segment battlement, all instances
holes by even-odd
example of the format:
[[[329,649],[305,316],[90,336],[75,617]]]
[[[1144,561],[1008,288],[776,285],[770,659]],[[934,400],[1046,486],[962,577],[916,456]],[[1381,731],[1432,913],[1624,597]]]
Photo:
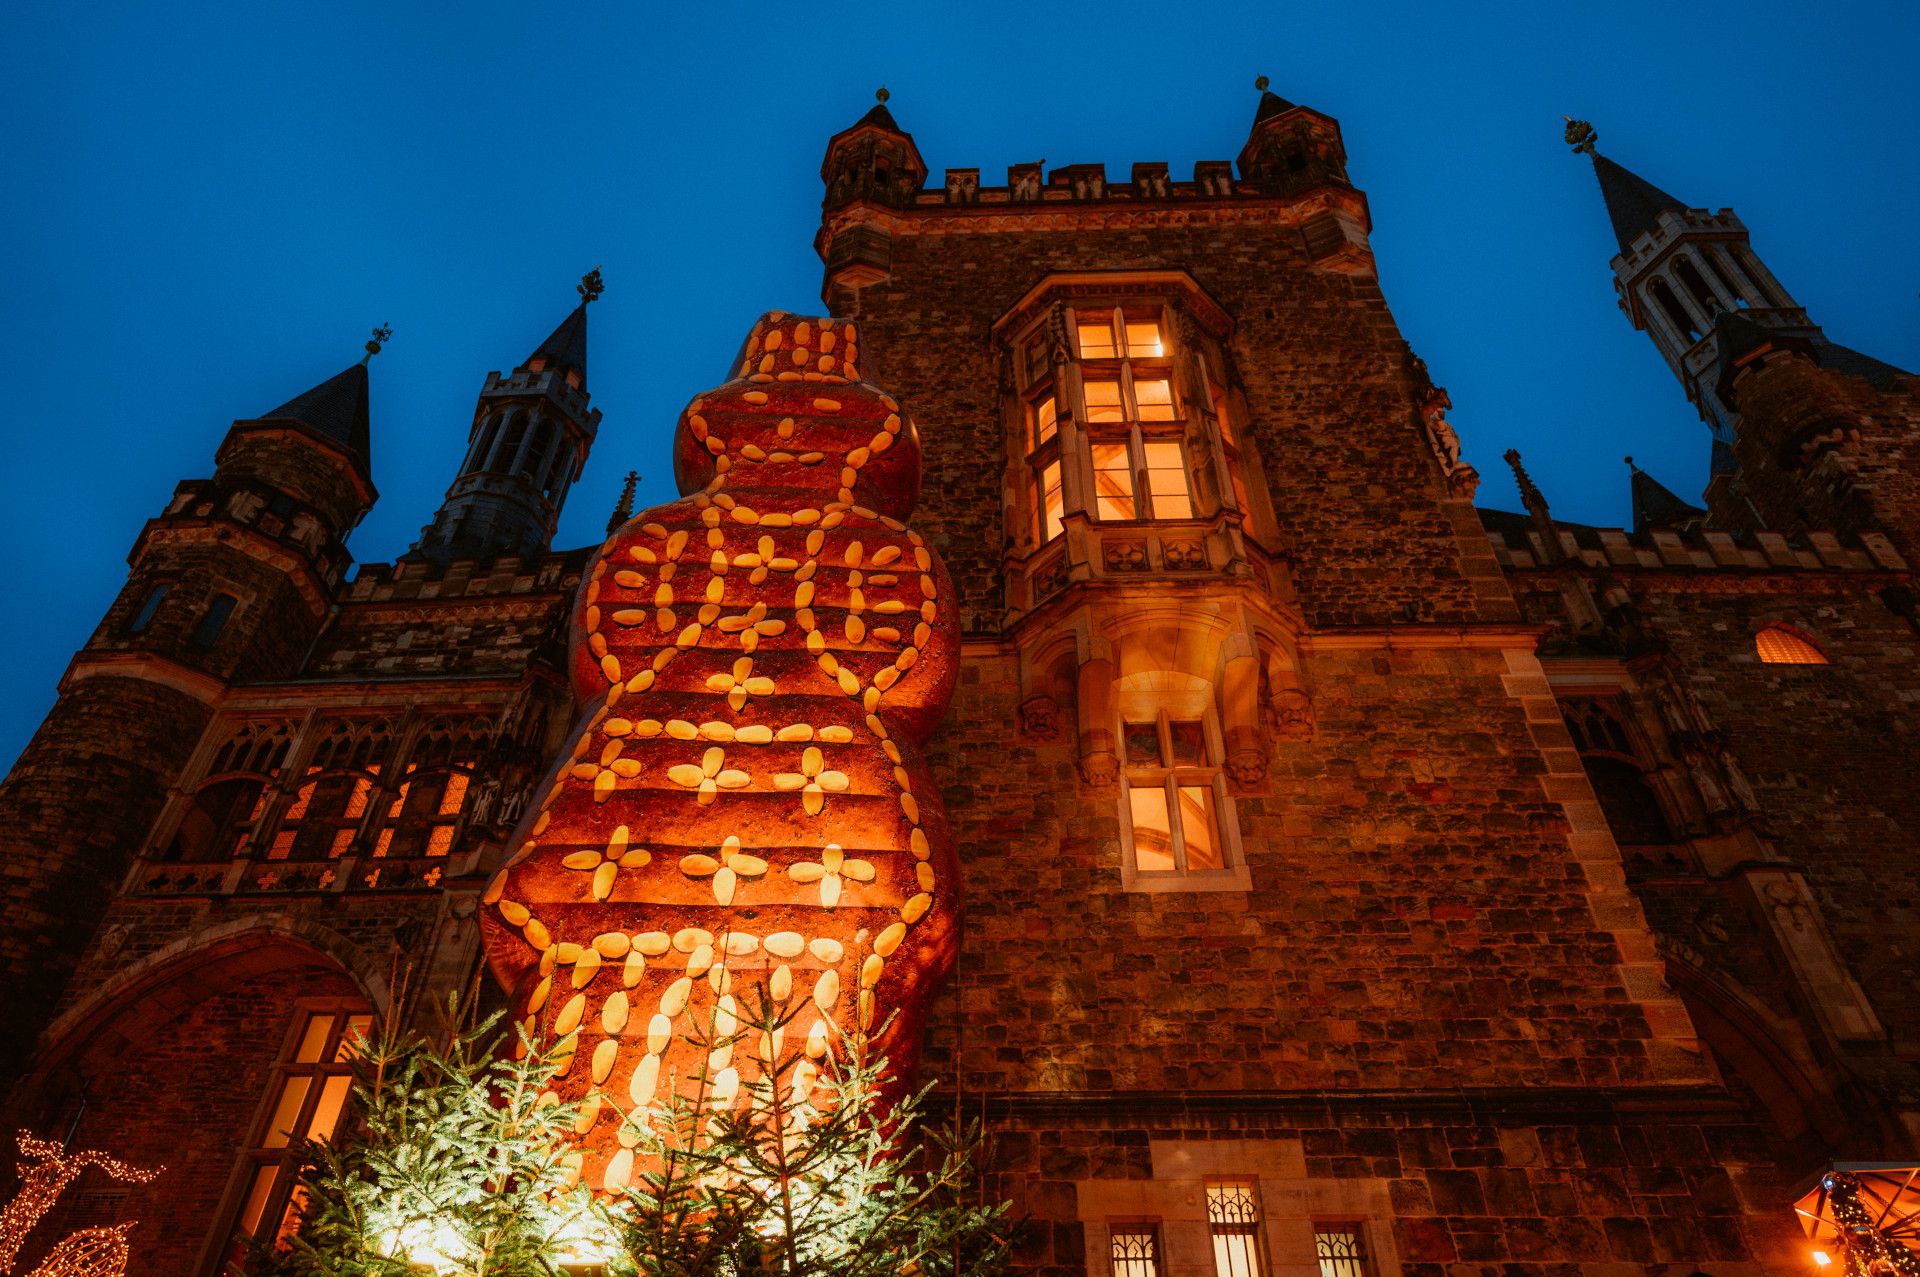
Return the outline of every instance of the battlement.
[[[1671,570],[1906,572],[1910,567],[1884,534],[1870,532],[1847,544],[1834,533],[1813,532],[1791,539],[1774,532],[1674,531],[1658,530],[1638,535],[1622,529],[1555,523],[1562,560],[1593,567]],[[1526,516],[1492,510],[1479,511],[1500,565],[1509,569],[1537,569],[1554,565],[1541,534]]]
[[[466,598],[572,590],[598,545],[534,556],[503,556],[492,559],[458,559],[442,563],[421,559],[407,559],[392,563],[362,564],[342,594],[342,602],[354,603]]]
[[[1111,201],[1116,202],[1240,198],[1263,195],[1252,182],[1235,179],[1230,160],[1202,160],[1195,163],[1191,181],[1171,180],[1166,162],[1134,163],[1127,181],[1109,181],[1103,163],[1064,165],[1044,172],[1040,162],[1009,165],[1004,186],[981,186],[979,168],[947,168],[942,186],[922,188],[913,198],[914,207],[1024,204]]]

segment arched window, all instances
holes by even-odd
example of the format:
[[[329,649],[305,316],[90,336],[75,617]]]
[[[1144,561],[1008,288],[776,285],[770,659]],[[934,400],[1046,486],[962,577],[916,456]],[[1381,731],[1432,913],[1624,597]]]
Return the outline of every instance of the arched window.
[[[1828,659],[1816,644],[1800,631],[1782,623],[1773,623],[1760,630],[1755,637],[1756,651],[1762,663],[1792,665],[1827,665]]]
[[[1704,313],[1710,315],[1723,308],[1720,299],[1707,284],[1690,258],[1683,256],[1675,261],[1675,273]]]
[[[1656,279],[1650,287],[1650,292],[1676,330],[1688,340],[1696,340],[1701,336],[1701,332],[1691,315],[1681,303],[1664,280]]]
[[[377,767],[370,771],[324,773],[318,768],[312,768],[285,812],[268,852],[268,859],[306,861],[340,858],[349,852],[365,816],[377,774]]]
[[[1737,308],[1746,308],[1749,304],[1748,299],[1734,279],[1733,273],[1722,264],[1717,245],[1707,245],[1702,248],[1702,257],[1708,272],[1719,285],[1726,295],[1732,297]]]
[[[511,473],[514,462],[525,437],[528,425],[528,415],[523,409],[513,409],[506,416],[496,442],[484,466],[487,471],[499,473]]]
[[[463,472],[483,468],[501,424],[501,413],[495,412],[487,417],[476,429],[474,440],[468,457],[462,467]]]
[[[193,864],[217,863],[234,859],[245,847],[266,803],[266,778],[242,776],[212,781],[201,787],[175,833],[164,858],[169,861]]]

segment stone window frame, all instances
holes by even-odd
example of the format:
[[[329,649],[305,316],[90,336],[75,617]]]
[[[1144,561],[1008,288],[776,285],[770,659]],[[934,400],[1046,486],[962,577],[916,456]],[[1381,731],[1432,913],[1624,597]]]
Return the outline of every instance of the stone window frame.
[[[1042,280],[995,323],[995,337],[1005,353],[1009,461],[1018,477],[1009,481],[1019,508],[1006,525],[1017,532],[1009,551],[1021,557],[1053,544],[1059,535],[1047,536],[1043,477],[1047,463],[1059,459],[1063,514],[1114,527],[1210,522],[1224,514],[1236,515],[1262,543],[1268,540],[1267,517],[1253,509],[1244,477],[1228,463],[1255,464],[1243,444],[1249,423],[1236,419],[1223,430],[1214,414],[1243,412],[1227,378],[1231,317],[1182,270],[1149,270],[1058,273]],[[1080,350],[1074,309],[1157,310],[1176,417],[1148,423],[1154,434],[1163,426],[1179,439],[1191,513],[1186,519],[1099,520],[1095,512],[1094,475],[1080,380]],[[1044,446],[1035,444],[1034,425],[1037,404],[1051,395],[1056,405],[1056,431]],[[1144,476],[1144,460],[1130,438],[1130,462],[1137,491]]]
[[[1226,781],[1224,741],[1212,681],[1171,671],[1157,671],[1150,678],[1161,686],[1123,686],[1135,679],[1123,679],[1113,687],[1113,731],[1120,768],[1115,790],[1115,809],[1120,827],[1122,888],[1128,892],[1157,893],[1247,892],[1252,889],[1234,798]],[[1224,866],[1216,870],[1140,870],[1134,844],[1124,739],[1126,722],[1149,718],[1203,722],[1209,761],[1202,768],[1170,768],[1169,771],[1209,771]],[[1177,680],[1187,685],[1171,686]]]
[[[1224,1139],[1220,1138],[1149,1138],[1150,1179],[1087,1179],[1076,1183],[1076,1215],[1083,1227],[1087,1273],[1106,1273],[1113,1229],[1141,1219],[1156,1219],[1160,1236],[1161,1277],[1215,1277],[1205,1199],[1207,1181],[1252,1180],[1258,1184],[1262,1213],[1261,1234],[1265,1271],[1271,1277],[1320,1277],[1314,1238],[1315,1229],[1333,1223],[1359,1231],[1370,1265],[1368,1277],[1403,1277],[1391,1226],[1395,1215],[1388,1179],[1377,1177],[1307,1178],[1303,1143],[1297,1138]]]
[[[1753,629],[1751,637],[1754,656],[1758,663],[1770,670],[1785,668],[1814,669],[1832,666],[1833,662],[1825,645],[1803,626],[1778,618],[1770,618],[1763,621]],[[1784,635],[1788,647],[1803,647],[1816,656],[1818,660],[1767,659],[1764,637],[1770,634]]]

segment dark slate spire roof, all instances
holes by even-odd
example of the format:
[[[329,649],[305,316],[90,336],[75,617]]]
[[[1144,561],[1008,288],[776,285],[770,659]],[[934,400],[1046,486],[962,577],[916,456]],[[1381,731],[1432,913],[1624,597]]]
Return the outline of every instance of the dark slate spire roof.
[[[545,359],[549,368],[578,370],[584,390],[587,374],[587,329],[586,304],[582,303],[574,309],[528,359],[529,364],[533,359]]]
[[[1710,477],[1736,473],[1740,466],[1731,445],[1716,436],[1711,442],[1709,473]]]
[[[1895,377],[1912,375],[1904,370],[1853,349],[1819,336],[1813,340],[1821,366],[1846,374],[1862,377],[1877,388],[1886,389]]]
[[[871,125],[896,133],[904,132],[899,126],[883,101],[877,103],[856,123],[855,128]]]
[[[1265,121],[1295,108],[1295,104],[1263,88],[1253,124],[1256,128]]]
[[[1658,214],[1664,210],[1686,208],[1683,202],[1654,186],[1608,158],[1595,152],[1594,167],[1619,246],[1625,250],[1641,234],[1654,229]]]
[[[1651,530],[1679,529],[1705,516],[1706,511],[1682,500],[1640,468],[1628,456],[1627,463],[1631,470],[1631,490],[1633,529],[1636,534],[1643,534]]]
[[[287,419],[299,422],[313,432],[340,446],[363,474],[370,476],[370,425],[368,368],[362,360],[257,419]]]
[[[1764,346],[1797,350],[1817,360],[1820,356],[1813,343],[1805,337],[1767,328],[1756,322],[1742,311],[1724,311],[1714,325],[1719,373],[1715,392],[1723,404],[1738,410],[1732,387],[1745,359]]]

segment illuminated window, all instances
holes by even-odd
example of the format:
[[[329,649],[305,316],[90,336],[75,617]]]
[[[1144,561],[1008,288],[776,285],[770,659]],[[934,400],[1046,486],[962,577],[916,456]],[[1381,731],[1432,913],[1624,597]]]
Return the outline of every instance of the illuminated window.
[[[159,583],[150,590],[126,630],[127,634],[139,634],[147,629],[167,595],[170,587],[168,583]]]
[[[289,1234],[297,1216],[293,1183],[303,1142],[330,1140],[342,1117],[352,1084],[351,1066],[363,1038],[371,1031],[372,1018],[361,1005],[345,1004],[307,1010],[299,1015],[264,1106],[261,1124],[244,1158],[242,1192],[229,1250],[230,1264],[244,1253],[249,1239],[283,1238]]]
[[[1122,721],[1123,778],[1122,803],[1130,831],[1135,869],[1144,873],[1181,873],[1219,871],[1227,868],[1220,816],[1224,796],[1209,727],[1205,720],[1173,717],[1163,712],[1153,718]]]
[[[309,778],[299,789],[283,814],[279,828],[268,851],[268,859],[287,860],[338,859],[350,850],[368,809],[378,771],[377,766],[364,773],[320,774],[318,768],[309,769]]]
[[[1361,1233],[1358,1227],[1350,1225],[1316,1225],[1315,1236],[1316,1257],[1319,1265],[1320,1277],[1370,1277],[1370,1270]]]
[[[1158,309],[1099,308],[1075,310],[1074,328],[1082,371],[1081,396],[1096,485],[1094,514],[1101,520],[1184,519],[1193,517],[1191,488],[1186,469],[1182,426],[1174,387],[1173,364]]]
[[[1773,624],[1759,631],[1755,638],[1757,652],[1761,661],[1768,664],[1809,665],[1824,665],[1829,663],[1827,658],[1811,640],[1793,628],[1782,624]]]
[[[1041,519],[1041,541],[1049,541],[1060,534],[1063,524],[1064,503],[1061,476],[1061,464],[1057,458],[1049,461],[1041,467],[1039,480],[1040,498],[1039,507]]]
[[[1216,1277],[1254,1277],[1265,1272],[1259,1240],[1260,1208],[1256,1185],[1250,1181],[1228,1181],[1208,1184],[1206,1190],[1209,1226],[1212,1238]]]
[[[470,784],[470,776],[464,769],[411,773],[396,792],[385,813],[384,825],[375,842],[374,857],[444,856],[450,854]]]
[[[1161,1270],[1158,1252],[1158,1231],[1148,1224],[1113,1225],[1110,1236],[1111,1277],[1160,1277]]]
[[[1057,430],[1057,401],[1050,392],[1029,404],[1031,446],[1027,461],[1035,496],[1036,533],[1041,544],[1050,541],[1061,533],[1064,510],[1061,451]]]
[[[1049,394],[1044,396],[1032,406],[1032,425],[1033,445],[1036,449],[1046,444],[1054,438],[1056,432],[1057,416],[1057,405],[1053,396]]]
[[[211,648],[216,644],[238,602],[235,596],[225,593],[217,593],[210,600],[190,636],[191,642],[200,648]]]

